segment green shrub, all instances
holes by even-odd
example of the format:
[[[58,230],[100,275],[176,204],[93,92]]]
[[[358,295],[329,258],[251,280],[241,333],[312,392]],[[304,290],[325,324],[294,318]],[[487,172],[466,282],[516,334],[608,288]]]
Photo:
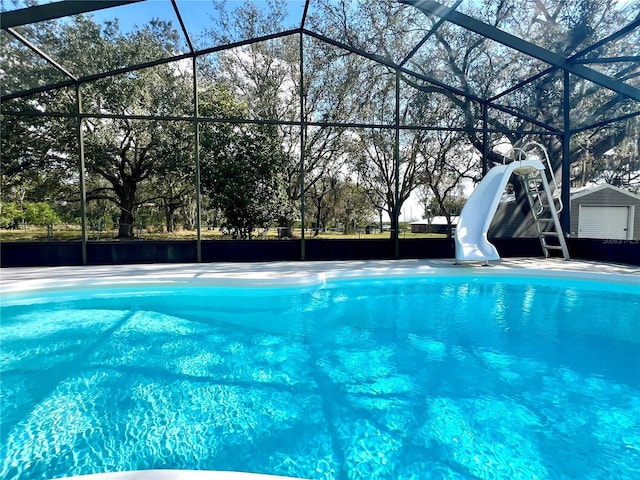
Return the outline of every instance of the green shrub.
[[[50,205],[44,202],[24,202],[22,209],[16,202],[0,202],[0,228],[17,228],[21,222],[26,222],[32,225],[45,226],[60,223],[60,220],[57,214]]]
[[[22,212],[19,207],[15,202],[0,202],[0,228],[6,229],[17,228],[19,223],[23,220],[23,216]]]

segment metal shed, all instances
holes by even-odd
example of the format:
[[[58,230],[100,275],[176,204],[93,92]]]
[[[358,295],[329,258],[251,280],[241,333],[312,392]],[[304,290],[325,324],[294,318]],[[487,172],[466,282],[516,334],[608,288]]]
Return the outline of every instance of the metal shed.
[[[570,231],[571,235],[581,238],[596,238],[616,240],[640,240],[640,196],[609,184],[604,184],[593,188],[588,188],[575,193],[571,197],[571,226]]]
[[[571,221],[570,228],[567,232],[571,237],[616,240],[640,240],[640,196],[626,190],[607,184],[582,188],[571,192],[570,215]],[[492,222],[489,235],[495,238],[535,237],[537,233],[529,212],[524,206],[517,203],[512,197],[501,202]]]

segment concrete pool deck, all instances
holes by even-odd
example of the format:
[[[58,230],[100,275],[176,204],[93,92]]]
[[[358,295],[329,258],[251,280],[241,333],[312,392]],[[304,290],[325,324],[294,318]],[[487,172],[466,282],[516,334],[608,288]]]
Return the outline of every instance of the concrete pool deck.
[[[612,264],[590,261],[535,258],[509,258],[488,266],[469,264],[455,265],[453,259],[423,260],[396,260],[230,263],[169,264],[115,265],[96,266],[4,268],[0,271],[0,291],[4,294],[75,287],[96,287],[110,285],[138,285],[143,284],[168,285],[182,285],[197,284],[251,287],[319,283],[329,279],[364,277],[384,278],[404,275],[421,276],[436,276],[465,275],[478,276],[495,275],[518,276],[540,275],[544,276],[627,283],[640,285],[640,267],[630,265]]]

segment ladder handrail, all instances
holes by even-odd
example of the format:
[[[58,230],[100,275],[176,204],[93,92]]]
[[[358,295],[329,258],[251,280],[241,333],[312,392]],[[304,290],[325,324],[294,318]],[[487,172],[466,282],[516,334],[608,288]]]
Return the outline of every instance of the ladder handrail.
[[[558,215],[557,216],[558,211],[554,208],[550,208],[549,211],[551,214],[555,230],[558,235],[558,238],[564,259],[569,261],[570,257],[564,236]],[[546,176],[542,176],[543,187],[548,197],[553,196],[548,182]],[[541,233],[540,239],[541,239],[542,246],[546,253],[545,255],[548,256],[548,251],[549,247],[544,240],[544,233]],[[534,216],[537,226],[539,232],[541,232],[539,225],[539,220]]]
[[[552,193],[546,176],[541,170],[534,172],[523,172],[519,174],[525,190],[527,200],[530,206],[536,228],[543,252],[548,259],[550,255],[549,249],[560,249],[565,260],[569,260],[570,258],[567,245],[553,200]],[[547,201],[546,206],[539,195],[537,180],[535,184],[536,191],[532,192],[530,188],[530,175],[540,176],[542,187],[546,195]],[[549,220],[553,222],[553,232],[549,231],[541,226],[541,223]],[[560,245],[554,245],[547,243],[547,236],[556,236]],[[545,211],[552,216],[550,218],[542,216]],[[532,197],[536,193],[538,193],[537,198]]]
[[[538,147],[543,153],[545,158],[546,168],[550,173],[553,186],[552,195],[561,190],[559,189],[547,150],[543,145],[535,141],[530,141],[519,147],[513,146],[503,157],[503,165],[508,157],[513,161],[522,161],[528,159],[528,153],[526,152],[526,148],[532,146]],[[563,204],[561,196],[559,195],[551,198],[557,198],[558,204],[556,208],[554,203],[556,213],[560,213],[563,209]],[[511,158],[511,155],[515,154],[518,151],[517,158]]]
[[[535,191],[531,185],[529,175],[521,176],[521,177],[526,197],[532,209],[538,214],[542,213],[544,209],[544,205],[541,197],[537,182],[534,183]],[[541,179],[543,174],[541,172],[537,172]],[[534,195],[536,196],[534,199]]]

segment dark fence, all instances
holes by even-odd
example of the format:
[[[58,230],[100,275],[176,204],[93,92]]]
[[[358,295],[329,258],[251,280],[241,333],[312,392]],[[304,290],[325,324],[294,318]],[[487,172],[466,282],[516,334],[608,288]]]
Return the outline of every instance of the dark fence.
[[[87,242],[87,263],[91,265],[118,264],[161,263],[191,263],[196,261],[196,241],[106,241],[104,242]]]
[[[246,262],[269,261],[293,261],[301,259],[301,242],[298,240],[212,240],[208,241],[202,241],[202,262]],[[195,241],[194,243],[194,258],[195,256]]]
[[[570,238],[568,240],[568,247],[571,255],[576,258],[609,262],[614,263],[621,263],[635,265],[640,265],[640,240],[609,240]]]
[[[0,265],[3,267],[26,266],[49,266],[82,265],[82,260],[81,241],[48,241],[46,242],[0,242]]]
[[[87,264],[92,265],[142,264],[149,263],[192,263],[197,261],[196,241],[146,241],[91,241],[87,243]],[[202,262],[296,261],[302,259],[302,242],[298,240],[216,240],[201,242]],[[47,242],[0,242],[0,265],[5,267],[82,265],[81,241],[51,241]],[[396,257],[394,241],[385,239],[333,239],[329,240],[311,239],[304,242],[305,259],[309,261],[330,260],[351,260],[392,259]],[[567,238],[571,258],[640,265],[640,241],[603,240]],[[455,254],[453,239],[399,239],[399,258],[410,259],[454,258]],[[537,238],[496,238],[491,240],[503,257],[539,257],[543,254]]]

